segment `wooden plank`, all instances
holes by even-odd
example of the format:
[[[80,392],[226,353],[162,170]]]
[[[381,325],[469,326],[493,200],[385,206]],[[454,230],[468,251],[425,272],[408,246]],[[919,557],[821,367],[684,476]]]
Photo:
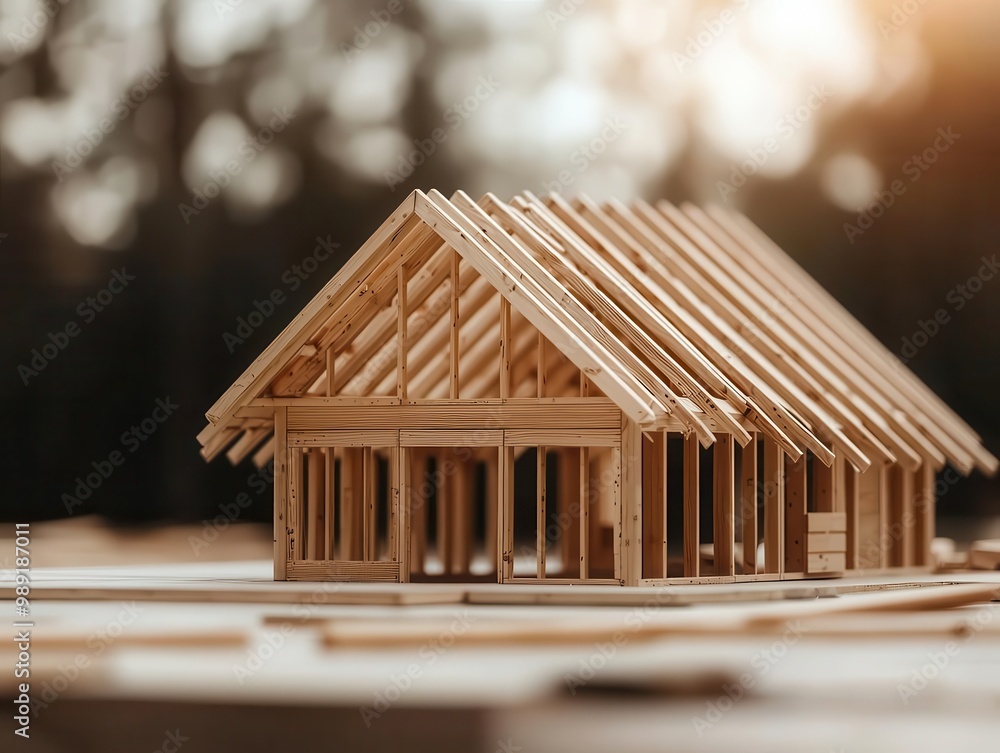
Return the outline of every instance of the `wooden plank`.
[[[807,535],[807,550],[809,554],[824,553],[846,553],[847,541],[847,536],[846,532],[833,533],[831,532],[809,532]]]
[[[331,560],[335,559],[335,525],[336,465],[334,448],[330,447],[322,449],[324,472],[324,516],[325,520],[324,549],[323,556],[319,559]]]
[[[805,525],[807,533],[846,533],[847,529],[847,514],[842,512],[828,513],[813,512],[808,514]]]
[[[589,543],[591,498],[589,466],[590,462],[590,450],[584,446],[580,451],[580,476],[579,480],[580,496],[579,533],[579,578],[584,579],[589,579]]]
[[[499,475],[500,460],[496,452],[502,453],[502,447],[498,447],[498,451],[493,453],[493,457],[487,457],[484,464],[485,472],[484,486],[485,524],[484,544],[487,561],[499,572],[500,565],[498,557],[499,527],[500,514],[499,505],[500,500],[499,487],[500,482]]]
[[[290,557],[287,527],[289,505],[288,496],[288,480],[287,409],[283,407],[274,408],[274,442],[275,446],[273,491],[274,497],[274,580],[279,581],[287,580],[286,562]]]
[[[459,286],[460,264],[460,257],[457,251],[453,251],[451,257],[450,277],[451,281],[450,328],[449,346],[450,368],[450,399],[458,399],[460,395],[460,377],[459,373],[460,351],[459,339],[460,325],[460,312],[459,303],[460,293]]]
[[[500,428],[519,429],[530,429],[542,426],[553,429],[577,429],[616,428],[620,426],[621,412],[614,402],[605,398],[564,398],[551,402],[539,403],[532,400],[527,403],[491,403],[471,401],[452,403],[444,411],[441,404],[374,405],[370,406],[324,407],[303,406],[288,408],[288,429],[295,431],[357,428],[368,429],[438,429]]]
[[[930,566],[934,565],[931,553],[931,543],[935,534],[935,499],[936,475],[933,466],[926,461],[917,475],[916,483],[920,486],[915,498],[914,516],[915,520],[914,543],[914,564],[918,566]]]
[[[758,528],[757,487],[757,470],[758,466],[757,455],[758,440],[756,436],[753,441],[742,448],[740,475],[740,513],[742,525],[742,574],[757,574]]]
[[[804,457],[795,463],[786,457],[785,469],[785,573],[806,572],[805,547],[807,504],[807,489],[808,479],[806,458]]]
[[[547,521],[547,466],[546,447],[538,446],[536,455],[536,578],[545,579],[547,545],[546,533]]]
[[[643,547],[642,578],[667,577],[666,567],[667,561],[666,477],[667,461],[667,432],[654,432],[645,434],[642,441],[642,474],[643,482],[642,495]]]
[[[843,472],[843,479],[846,531],[846,567],[853,570],[859,567],[859,554],[861,534],[861,506],[859,498],[859,485],[858,472],[852,467],[845,463],[842,468]]]
[[[499,393],[501,400],[510,397],[511,364],[511,309],[510,302],[505,298],[500,296],[500,380]]]
[[[501,508],[503,512],[501,529],[501,547],[502,567],[501,582],[508,582],[513,576],[514,544],[514,507],[513,503],[514,483],[513,475],[514,471],[514,449],[509,447],[501,448],[500,489]]]
[[[474,481],[469,462],[458,456],[454,461],[454,471],[449,481],[453,487],[450,496],[452,523],[451,530],[452,572],[461,576],[469,575],[472,556],[472,521],[471,516]]]
[[[397,271],[397,336],[396,340],[397,352],[397,386],[396,395],[402,400],[407,400],[407,327],[409,312],[407,302],[407,282],[405,265],[401,265]]]
[[[687,435],[684,442],[683,473],[683,500],[684,520],[683,543],[684,577],[700,577],[700,540],[699,519],[700,507],[699,484],[699,443],[695,435]]]
[[[394,488],[396,511],[395,521],[396,525],[396,534],[394,538],[393,557],[399,565],[399,582],[406,583],[410,580],[410,560],[412,553],[411,542],[412,538],[411,531],[412,522],[411,503],[412,494],[410,479],[411,469],[410,464],[409,451],[401,448],[393,448],[394,462],[397,468],[396,475],[396,484]]]
[[[374,561],[378,559],[375,542],[377,532],[376,501],[374,492],[377,471],[373,452],[371,447],[363,447],[362,451],[363,455],[362,475],[363,503],[363,561]]]
[[[785,458],[781,448],[768,438],[765,438],[763,447],[764,459],[764,502],[765,568],[767,573],[783,576],[785,571],[784,562],[784,540]]]
[[[914,514],[914,474],[901,466],[894,466],[889,469],[889,491],[890,495],[889,506],[889,566],[904,567],[914,566],[913,540],[915,519]]]
[[[289,561],[287,565],[288,580],[295,581],[361,582],[400,582],[400,564],[396,562],[323,561]]]
[[[358,430],[321,431],[295,430],[288,432],[288,446],[293,447],[361,447],[365,446],[388,447],[396,446],[398,439],[398,432],[393,430],[376,429]]]
[[[565,429],[533,428],[535,429],[507,429],[503,431],[503,442],[509,446],[533,446],[542,445],[564,447],[616,447],[621,446],[621,430],[609,429],[593,429],[587,430]]]
[[[713,460],[713,519],[714,557],[715,571],[717,575],[735,575],[734,486],[734,477],[735,457],[733,436],[722,434],[716,437]]]
[[[642,577],[643,553],[643,512],[642,433],[640,427],[633,421],[627,420],[623,414],[622,438],[620,451],[622,464],[621,477],[622,543],[623,577],[625,585],[637,586]]]
[[[308,521],[307,528],[307,552],[306,559],[319,560],[323,559],[325,549],[326,509],[324,494],[325,488],[323,451],[318,447],[306,453],[307,473],[307,486],[306,513]]]
[[[304,506],[303,493],[303,451],[299,448],[290,448],[288,452],[289,457],[288,480],[288,548],[290,559],[299,560],[305,559],[305,548],[302,534],[304,526],[303,510]]]
[[[499,429],[454,430],[449,429],[400,429],[399,434],[399,444],[403,447],[479,447],[498,446],[504,443],[504,431]]]
[[[836,472],[836,460],[834,466],[827,466],[818,462],[812,464],[813,497],[815,501],[815,510],[819,512],[833,512],[836,508]]]
[[[428,472],[427,453],[419,449],[400,450],[408,458],[409,466],[407,477],[410,483],[410,490],[406,500],[409,506],[406,514],[410,520],[410,540],[409,573],[424,574],[427,555],[427,541],[428,531],[427,527],[430,487]]]
[[[844,572],[846,568],[846,555],[842,552],[837,553],[810,553],[808,556],[806,572],[811,574],[818,573],[834,572],[839,573]]]

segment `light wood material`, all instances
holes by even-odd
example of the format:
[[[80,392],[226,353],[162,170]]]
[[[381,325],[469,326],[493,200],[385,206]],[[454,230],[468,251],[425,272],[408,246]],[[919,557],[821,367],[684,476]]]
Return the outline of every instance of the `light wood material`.
[[[806,565],[806,542],[805,538],[807,521],[807,487],[808,483],[807,464],[805,458],[793,462],[786,458],[785,471],[785,572],[804,572]]]
[[[780,447],[765,438],[763,447],[764,475],[763,482],[764,496],[765,572],[783,577],[785,570],[785,516],[784,512],[785,498],[785,458]]]
[[[683,543],[684,577],[698,577],[700,573],[700,538],[699,447],[696,437],[690,436],[684,440],[683,474],[683,499],[684,519]]]
[[[742,449],[740,468],[739,501],[742,530],[742,574],[757,574],[758,526],[758,509],[757,502],[758,486],[757,482],[758,458],[757,452],[758,442],[756,438]]]
[[[654,432],[644,436],[642,442],[642,472],[643,484],[642,493],[643,549],[642,578],[667,577],[667,498],[666,483],[667,461],[667,432]]]
[[[289,511],[288,478],[287,415],[287,409],[283,407],[274,408],[275,424],[275,454],[273,492],[274,490],[274,579],[279,582],[287,579],[286,561],[291,557],[287,527]]]
[[[734,473],[735,459],[733,438],[728,435],[721,435],[716,438],[713,459],[713,479],[714,561],[716,575],[735,575],[734,486]]]

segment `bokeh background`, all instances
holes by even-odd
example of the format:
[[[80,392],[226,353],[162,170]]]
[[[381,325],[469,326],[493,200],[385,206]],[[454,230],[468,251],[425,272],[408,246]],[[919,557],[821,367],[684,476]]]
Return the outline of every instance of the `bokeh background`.
[[[118,449],[126,459],[72,514],[96,513],[119,524],[203,520],[245,488],[252,468],[202,463],[195,439],[204,411],[413,188],[509,195],[523,190],[720,203],[744,210],[980,432],[991,451],[1000,452],[1000,277],[968,283],[1000,248],[1000,4],[978,0],[762,0],[727,2],[404,0],[0,0],[0,429],[0,514],[7,521],[67,517],[63,495]],[[997,535],[999,482],[975,477],[951,487],[941,505],[942,531]],[[224,337],[276,288],[288,298],[240,343]],[[125,446],[122,435],[153,414],[158,398],[178,406],[148,437]],[[244,519],[270,520],[270,495],[261,493]],[[948,318],[930,338],[918,335],[942,308]],[[314,265],[319,238],[336,251]]]

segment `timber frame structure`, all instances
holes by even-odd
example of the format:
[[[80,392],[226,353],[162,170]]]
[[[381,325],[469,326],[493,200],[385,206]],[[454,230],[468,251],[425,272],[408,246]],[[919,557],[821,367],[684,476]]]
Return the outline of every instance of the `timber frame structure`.
[[[274,576],[276,580],[411,581],[651,585],[824,577],[931,565],[937,474],[948,464],[961,473],[997,471],[997,462],[973,431],[750,221],[736,212],[685,205],[608,202],[524,194],[510,201],[414,191],[207,412],[209,424],[198,436],[206,460],[225,453],[231,462],[274,463]]]

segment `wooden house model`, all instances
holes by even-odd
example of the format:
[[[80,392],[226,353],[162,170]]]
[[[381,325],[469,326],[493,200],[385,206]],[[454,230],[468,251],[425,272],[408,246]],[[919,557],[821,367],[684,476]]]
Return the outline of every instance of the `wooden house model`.
[[[714,208],[522,195],[510,201],[414,191],[207,412],[209,424],[198,436],[204,457],[274,464],[274,576],[276,580],[413,581],[644,585],[794,579],[929,566],[939,472],[948,464],[961,473],[996,471],[997,463],[975,433],[812,279],[741,214]]]

